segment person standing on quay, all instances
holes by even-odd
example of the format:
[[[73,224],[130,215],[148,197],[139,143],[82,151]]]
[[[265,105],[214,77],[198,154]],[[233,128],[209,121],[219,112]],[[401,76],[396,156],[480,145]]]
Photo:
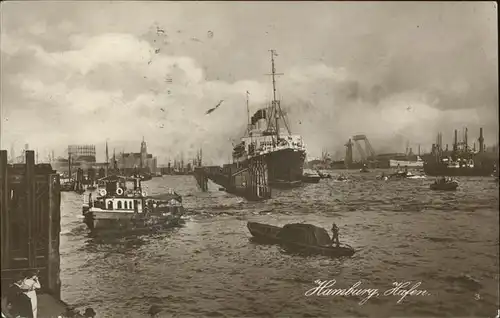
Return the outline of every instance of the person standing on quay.
[[[29,298],[31,302],[32,316],[33,318],[37,318],[37,299],[36,290],[41,288],[40,282],[39,284],[38,278],[35,272],[29,270],[24,276],[24,280],[18,286],[23,292]]]

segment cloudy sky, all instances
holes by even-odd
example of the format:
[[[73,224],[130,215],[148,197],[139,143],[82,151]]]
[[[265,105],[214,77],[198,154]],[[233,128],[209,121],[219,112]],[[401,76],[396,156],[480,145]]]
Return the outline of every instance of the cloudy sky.
[[[104,158],[104,142],[108,138],[111,150],[137,151],[143,135],[150,149],[162,162],[183,152],[186,158],[202,146],[206,160],[218,163],[228,159],[232,144],[244,131],[246,123],[245,91],[250,91],[250,107],[253,112],[271,99],[271,92],[269,48],[277,50],[276,69],[285,74],[278,79],[278,93],[287,112],[292,131],[303,135],[311,157],[320,155],[323,149],[342,154],[347,139],[354,134],[366,134],[377,152],[403,151],[408,140],[415,150],[418,143],[428,150],[438,131],[443,131],[444,143],[451,142],[454,128],[469,127],[469,141],[477,138],[479,127],[485,127],[486,144],[496,143],[498,131],[498,77],[497,8],[494,2],[357,3],[353,2],[207,2],[79,2],[1,2],[1,140],[3,149],[21,149],[27,142],[33,150],[38,148],[42,157],[50,148],[62,155],[67,144],[96,144],[99,158]],[[209,116],[204,113],[222,99],[224,103]]]

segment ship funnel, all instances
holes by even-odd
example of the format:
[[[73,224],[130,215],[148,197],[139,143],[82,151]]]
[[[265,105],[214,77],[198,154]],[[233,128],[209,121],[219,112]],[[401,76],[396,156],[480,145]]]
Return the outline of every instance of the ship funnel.
[[[479,140],[479,152],[483,152],[484,150],[484,140],[483,133],[483,129],[481,126],[480,131],[480,136],[478,142]]]

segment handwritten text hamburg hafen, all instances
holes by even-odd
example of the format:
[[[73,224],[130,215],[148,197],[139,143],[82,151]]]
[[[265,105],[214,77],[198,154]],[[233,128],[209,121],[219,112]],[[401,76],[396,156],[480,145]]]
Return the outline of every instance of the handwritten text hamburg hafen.
[[[388,296],[395,296],[400,297],[397,303],[401,303],[407,296],[430,296],[429,292],[425,290],[418,290],[417,287],[421,285],[421,282],[417,282],[412,285],[412,282],[394,282],[392,285],[393,287],[382,292],[374,288],[358,288],[362,283],[360,280],[348,288],[330,288],[336,284],[336,279],[333,280],[324,280],[326,281],[316,280],[315,282],[318,286],[312,288],[305,292],[305,296],[343,296],[347,297],[351,296],[356,297],[363,297],[359,304],[362,305],[364,304],[373,297]]]

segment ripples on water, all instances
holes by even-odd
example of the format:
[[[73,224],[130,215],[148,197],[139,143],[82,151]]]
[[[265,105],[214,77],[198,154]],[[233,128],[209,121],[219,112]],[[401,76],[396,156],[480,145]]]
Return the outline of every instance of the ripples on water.
[[[62,193],[61,276],[63,287],[62,299],[71,304],[94,307],[101,317],[144,317],[150,305],[158,304],[163,308],[162,317],[303,317],[362,316],[379,317],[400,316],[495,317],[498,306],[499,197],[498,185],[487,178],[461,178],[458,192],[436,192],[428,189],[432,180],[375,181],[375,172],[364,174],[351,172],[352,181],[344,182],[326,180],[298,189],[273,192],[273,199],[264,203],[252,203],[217,190],[218,186],[211,184],[208,193],[200,193],[192,176],[167,176],[146,182],[150,193],[157,194],[171,187],[184,197],[184,204],[191,216],[184,227],[157,235],[101,241],[90,239],[80,217],[82,197],[73,193]],[[285,253],[279,246],[259,245],[250,242],[246,224],[248,220],[278,225],[302,221],[327,228],[335,221],[340,227],[340,240],[356,248],[357,253],[350,259],[332,259],[324,257],[303,257]],[[363,287],[377,288],[382,292],[390,288],[393,281],[423,282],[418,289],[426,289],[432,296],[408,296],[399,305],[395,296],[373,298],[363,305],[358,305],[360,298],[335,296],[304,296],[305,291],[314,287],[316,280],[336,279],[335,288],[347,288],[361,280]]]

